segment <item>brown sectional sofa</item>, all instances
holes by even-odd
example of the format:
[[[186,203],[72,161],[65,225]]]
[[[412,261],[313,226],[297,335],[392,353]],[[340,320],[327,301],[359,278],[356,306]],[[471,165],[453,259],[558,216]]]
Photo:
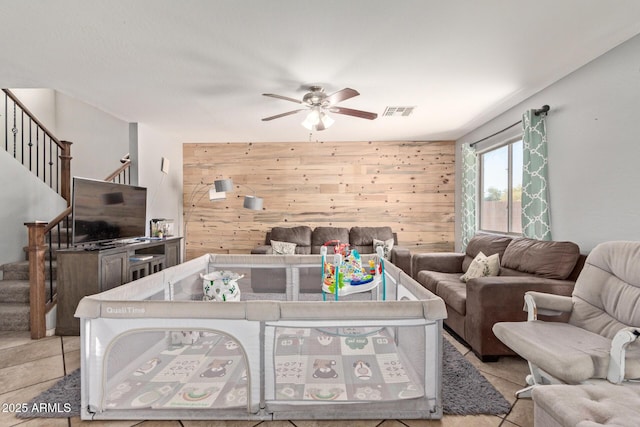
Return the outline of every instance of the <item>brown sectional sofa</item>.
[[[411,263],[412,276],[426,288],[443,299],[446,305],[448,314],[445,324],[469,345],[476,355],[484,361],[495,361],[498,356],[516,354],[493,335],[492,328],[496,322],[526,320],[526,314],[523,310],[524,292],[531,290],[570,296],[576,280],[584,264],[585,256],[581,255],[578,246],[573,242],[542,241],[482,233],[478,233],[469,243],[464,253],[434,253],[414,254]],[[499,276],[473,278],[466,283],[460,279],[480,251],[487,256],[498,253],[500,261]]]
[[[394,238],[394,244],[390,256],[390,261],[395,265],[410,275],[411,261],[410,251],[406,248],[398,246],[397,234],[389,227],[354,227],[350,228],[321,226],[313,229],[307,226],[297,226],[293,227],[274,227],[266,233],[265,244],[252,250],[251,254],[267,254],[271,253],[270,241],[279,241],[296,243],[295,254],[320,254],[320,249],[326,242],[334,240],[349,244],[350,249],[355,249],[362,254],[374,254],[373,239],[385,241]]]

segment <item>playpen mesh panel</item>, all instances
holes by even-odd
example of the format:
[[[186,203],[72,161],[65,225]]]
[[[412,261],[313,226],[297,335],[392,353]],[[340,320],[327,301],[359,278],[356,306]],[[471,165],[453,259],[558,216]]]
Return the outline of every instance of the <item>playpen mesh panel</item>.
[[[240,300],[244,301],[265,300],[290,301],[322,301],[321,266],[292,268],[287,275],[287,268],[279,266],[266,267],[222,266],[216,267],[212,266],[208,273],[215,271],[235,273],[241,277],[237,282],[240,293]],[[146,299],[151,300],[189,301],[202,301],[204,296],[203,284],[204,280],[200,274],[194,274],[170,284],[168,290],[159,292]],[[376,296],[370,292],[359,294],[353,294],[339,297],[343,301],[375,300]],[[327,294],[325,298],[333,300],[334,296]]]
[[[106,387],[103,404],[104,409],[140,409],[144,408],[159,409],[217,409],[246,407],[248,394],[247,367],[243,349],[235,340],[221,333],[206,330],[186,331],[166,331],[148,330],[124,334],[115,341],[105,355],[106,375],[105,381]]]
[[[332,401],[341,402],[391,401],[420,398],[425,396],[424,377],[425,356],[424,351],[424,326],[403,326],[399,327],[320,327],[314,328],[274,327],[273,364],[275,373],[274,396],[277,401]],[[411,357],[406,354],[409,349]]]

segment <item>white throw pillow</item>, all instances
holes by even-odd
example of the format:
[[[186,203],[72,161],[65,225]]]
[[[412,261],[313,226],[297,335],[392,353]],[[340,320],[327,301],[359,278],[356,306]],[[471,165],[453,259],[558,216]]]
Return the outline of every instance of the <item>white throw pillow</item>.
[[[294,243],[278,241],[271,240],[271,246],[274,254],[281,255],[290,255],[295,253],[296,244]]]
[[[394,245],[394,239],[392,238],[384,241],[376,239],[373,239],[373,244],[374,254],[377,250],[378,245],[383,247],[383,249],[384,259],[390,259],[390,254],[392,249]]]
[[[488,257],[481,252],[480,251],[469,266],[466,273],[459,278],[466,283],[470,279],[489,276],[498,276],[500,267],[499,256],[497,253]]]

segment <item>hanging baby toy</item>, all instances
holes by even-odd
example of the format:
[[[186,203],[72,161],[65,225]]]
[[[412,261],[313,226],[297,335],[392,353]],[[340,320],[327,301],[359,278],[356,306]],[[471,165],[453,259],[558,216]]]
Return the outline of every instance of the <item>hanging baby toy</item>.
[[[375,278],[363,269],[360,255],[357,250],[350,250],[348,244],[333,240],[325,243],[321,248],[323,272],[323,289],[326,288],[328,292],[337,295],[347,286],[355,286],[371,282]],[[333,264],[327,258],[327,247],[334,244],[334,253]]]
[[[333,246],[333,253],[341,255],[340,259],[345,258],[350,252],[348,243],[342,243],[338,240],[331,240],[324,243],[321,249],[323,270],[323,283],[328,286],[332,294],[335,290],[334,287],[336,280],[335,281],[336,269],[336,263],[332,264],[325,258],[328,251],[328,247]],[[340,289],[344,286],[343,276],[342,272],[338,269],[338,279],[337,281]]]

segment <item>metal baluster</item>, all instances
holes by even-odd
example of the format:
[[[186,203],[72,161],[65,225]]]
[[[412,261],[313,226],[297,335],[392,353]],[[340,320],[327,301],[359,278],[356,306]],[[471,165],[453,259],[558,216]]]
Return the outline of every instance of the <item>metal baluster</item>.
[[[4,113],[5,119],[5,151],[9,152],[8,151],[8,141],[9,143],[8,134],[8,96],[5,92],[5,115]]]
[[[42,138],[43,138],[41,145],[42,143],[42,176],[41,178],[44,183],[46,183],[47,158],[46,147],[46,134],[43,130],[42,134]]]
[[[52,237],[53,229],[48,234],[48,238],[49,242],[48,243],[49,265],[49,277],[48,281],[49,289],[49,297],[46,302],[51,302],[54,294],[53,289],[53,258]]]
[[[52,175],[53,169],[53,163],[54,165],[53,158],[53,151],[52,140],[50,136],[49,139],[49,184],[50,188],[53,188],[53,173]]]
[[[24,128],[24,117],[25,115],[24,110],[21,110],[21,161],[24,166],[25,164],[25,156],[24,139],[25,135]]]
[[[29,171],[32,171],[33,163],[32,156],[33,158],[33,151],[32,132],[33,122],[30,116],[29,118],[29,144],[28,142],[29,150]]]
[[[40,149],[39,142],[39,128],[40,127],[36,126],[36,144],[35,142],[36,150],[36,176],[39,177],[40,177],[39,172],[39,153]]]
[[[14,158],[16,158],[16,154],[17,136],[17,122],[16,111],[17,107],[15,103],[13,105],[13,126],[12,130],[13,136],[13,154]]]
[[[60,149],[56,144],[56,157],[55,155],[56,161],[56,191],[59,195],[60,191]]]

